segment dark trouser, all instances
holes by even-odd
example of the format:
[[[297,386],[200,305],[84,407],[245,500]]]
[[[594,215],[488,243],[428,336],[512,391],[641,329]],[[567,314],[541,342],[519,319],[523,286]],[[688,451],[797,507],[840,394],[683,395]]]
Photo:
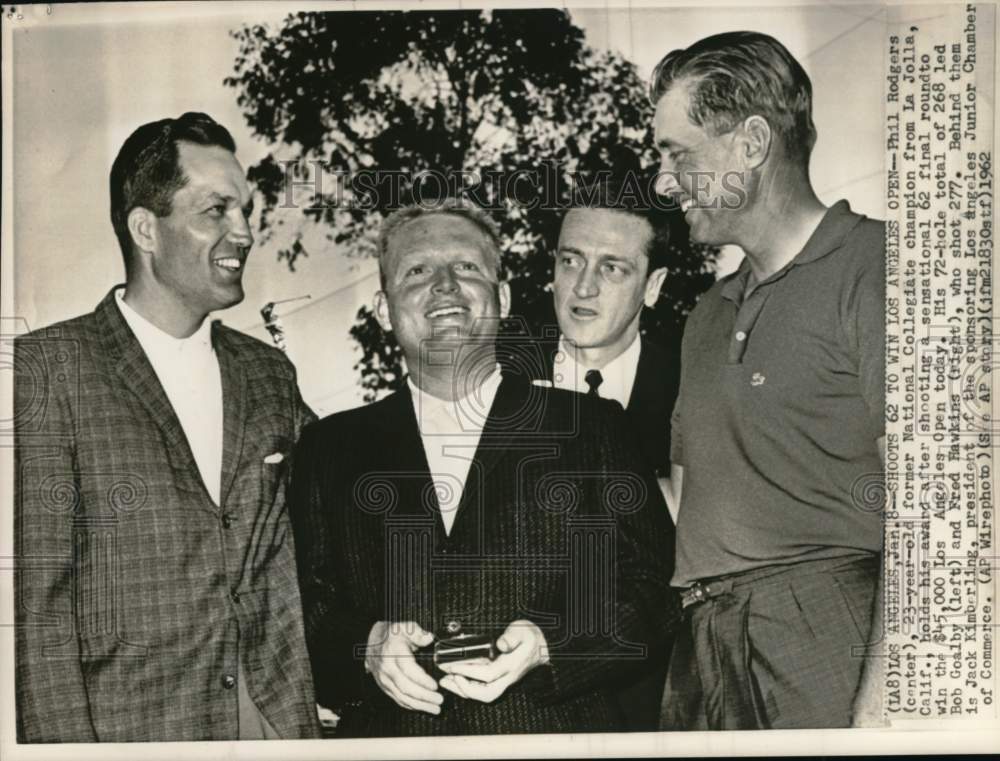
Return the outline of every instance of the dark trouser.
[[[879,568],[878,555],[857,555],[758,569],[741,574],[701,582],[706,598],[685,608],[685,619],[675,642],[661,710],[661,730],[724,730],[766,728],[815,728],[848,726],[871,627],[872,606]]]
[[[660,652],[651,656],[644,665],[644,673],[635,678],[632,682],[615,691],[614,698],[622,717],[624,731],[634,732],[643,731],[657,731],[659,727],[660,711],[669,656],[669,652]]]

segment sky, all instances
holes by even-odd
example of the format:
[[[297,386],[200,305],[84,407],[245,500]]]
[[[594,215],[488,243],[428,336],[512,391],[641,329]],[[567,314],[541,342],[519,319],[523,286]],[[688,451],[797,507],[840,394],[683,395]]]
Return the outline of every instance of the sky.
[[[228,32],[245,22],[277,24],[295,5],[273,3],[204,5],[192,3],[53,6],[27,6],[13,36],[15,311],[31,329],[93,309],[113,284],[123,280],[123,266],[108,216],[107,171],[122,141],[139,124],[190,110],[205,111],[229,128],[237,141],[239,160],[248,167],[270,150],[248,131],[233,90],[222,83],[232,72],[238,45]],[[599,6],[570,11],[592,45],[611,48],[633,61],[644,78],[664,53],[712,33],[743,28],[769,32],[781,39],[813,78],[819,141],[811,164],[820,198],[829,203],[848,196],[855,210],[882,217],[882,79],[869,73],[882,70],[882,9],[859,6],[776,8],[613,8]],[[348,258],[332,247],[298,263],[296,273],[277,260],[274,247],[256,246],[244,275],[246,301],[221,315],[227,324],[265,338],[258,310],[266,302],[310,294],[310,300],[288,305],[284,311],[290,355],[299,367],[304,396],[324,412],[360,403],[353,366],[359,355],[346,334],[360,305],[370,302],[377,284],[375,262]],[[725,257],[724,269],[732,269],[739,260],[738,250]]]

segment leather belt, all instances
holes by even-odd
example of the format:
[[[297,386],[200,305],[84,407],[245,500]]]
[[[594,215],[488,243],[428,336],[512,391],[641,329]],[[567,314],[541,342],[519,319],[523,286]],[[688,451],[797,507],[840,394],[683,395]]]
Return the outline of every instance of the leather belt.
[[[731,591],[733,587],[733,579],[728,579],[719,581],[705,582],[697,581],[689,588],[683,591],[681,596],[682,608],[686,608],[692,605],[698,604],[727,593]]]
[[[801,574],[820,572],[826,573],[840,565],[848,565],[858,562],[856,557],[825,559],[794,564],[767,566],[728,576],[696,581],[693,585],[681,593],[682,608],[686,608],[726,594],[735,589],[751,585],[775,583],[788,573]]]

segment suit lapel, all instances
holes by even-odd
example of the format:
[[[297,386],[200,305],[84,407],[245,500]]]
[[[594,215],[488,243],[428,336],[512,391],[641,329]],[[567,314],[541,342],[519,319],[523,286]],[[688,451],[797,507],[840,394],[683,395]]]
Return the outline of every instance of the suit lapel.
[[[656,383],[656,374],[651,372],[653,359],[645,340],[641,340],[640,353],[633,385],[626,410],[631,411],[642,410],[655,395],[655,388],[651,387]]]
[[[419,428],[409,383],[386,400],[385,416],[382,421],[385,442],[394,441],[385,469],[389,473],[398,473],[403,476],[397,482],[398,503],[392,515],[426,516],[429,509],[435,515],[437,531],[443,534],[443,525],[430,471]]]
[[[245,413],[247,393],[247,377],[244,365],[217,326],[213,324],[212,339],[219,362],[222,389],[223,407],[223,449],[220,492],[220,506],[225,505],[234,481],[244,442],[247,417]]]
[[[554,366],[556,355],[559,349],[558,339],[552,341],[540,342],[539,346],[544,360],[543,364],[544,374],[540,380],[548,381],[551,384],[554,380]]]
[[[205,491],[192,451],[179,421],[147,356],[122,315],[115,301],[115,287],[95,310],[101,330],[107,358],[113,365],[123,385],[147,411],[151,419],[161,432],[166,444],[168,458],[177,466],[178,475],[184,474],[178,486],[189,491]]]
[[[490,474],[516,439],[520,430],[532,424],[524,418],[524,411],[530,408],[530,392],[544,393],[543,389],[533,387],[522,380],[504,376],[492,405],[470,467],[450,535],[446,534],[433,487],[433,482],[416,417],[411,393],[408,385],[388,399],[384,424],[389,438],[398,441],[393,449],[392,466],[410,477],[398,481],[399,502],[394,515],[426,515],[426,508],[430,507],[436,516],[435,545],[455,540],[459,535],[474,531],[480,518],[474,507]]]
[[[452,538],[459,534],[459,527],[466,534],[481,525],[481,517],[474,506],[485,503],[487,495],[485,491],[491,473],[516,441],[521,431],[531,429],[532,421],[525,418],[525,412],[534,408],[531,404],[531,393],[544,394],[544,389],[534,387],[520,379],[504,376],[499,387],[482,432],[466,481],[455,522],[452,528]]]

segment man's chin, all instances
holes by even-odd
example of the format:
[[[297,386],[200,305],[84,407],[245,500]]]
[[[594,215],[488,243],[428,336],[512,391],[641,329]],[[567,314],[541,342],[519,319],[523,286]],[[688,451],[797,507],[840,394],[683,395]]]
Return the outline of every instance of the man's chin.
[[[243,302],[245,298],[245,293],[241,285],[240,286],[227,288],[217,293],[215,301],[217,306],[211,311],[220,311],[228,309],[237,305]]]
[[[486,332],[470,331],[466,328],[443,328],[435,330],[430,336],[421,339],[420,344],[424,351],[439,351],[444,350],[450,353],[459,352],[463,354],[482,348],[495,349],[497,336],[494,331]]]
[[[704,213],[700,213],[689,221],[689,235],[691,242],[701,245],[712,246],[719,246],[726,245],[729,241],[723,240],[717,225],[713,226],[710,220],[705,217]]]
[[[567,342],[579,349],[590,349],[597,348],[603,345],[606,337],[586,330],[563,330],[563,336]]]
[[[431,334],[427,340],[431,342],[449,343],[464,342],[470,338],[467,328],[456,326],[437,327]]]

